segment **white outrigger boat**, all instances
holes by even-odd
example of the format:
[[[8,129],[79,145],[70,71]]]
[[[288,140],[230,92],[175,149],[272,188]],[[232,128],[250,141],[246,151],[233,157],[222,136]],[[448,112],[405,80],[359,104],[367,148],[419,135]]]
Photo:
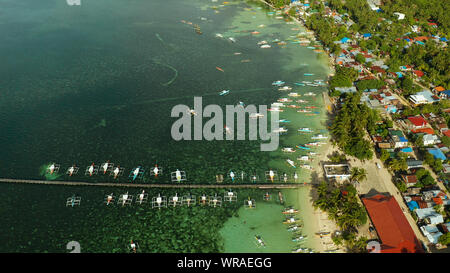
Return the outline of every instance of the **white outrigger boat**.
[[[284,147],[283,149],[282,147],[282,151],[288,153],[294,153],[296,150],[291,147]]]
[[[292,102],[292,100],[288,98],[281,98],[277,100],[277,101],[282,103],[287,102],[285,103]]]
[[[317,134],[319,135],[312,136],[311,139],[315,140],[316,139],[328,139],[328,136],[325,136],[321,134]]]
[[[271,46],[267,44],[263,44],[265,45],[261,45],[260,48],[271,48]]]
[[[252,113],[248,116],[252,119],[256,119],[264,117],[264,115],[259,113]]]
[[[304,96],[316,96],[316,94],[311,92],[307,92],[309,93],[304,94]]]
[[[298,131],[301,132],[308,132],[309,133],[314,131],[312,129],[307,127],[302,127],[304,128],[299,128]]]
[[[277,90],[282,91],[288,91],[292,90],[292,87],[286,86],[282,86],[284,87],[281,87]]]
[[[299,113],[310,113],[313,111],[305,109],[301,109],[296,111]]]
[[[294,161],[293,161],[289,159],[286,160],[288,164],[294,168],[296,168]]]
[[[291,92],[293,93],[289,93],[288,96],[293,97],[300,97],[301,95],[295,92]]]
[[[283,127],[278,128],[280,129],[276,129],[272,131],[273,133],[284,134],[288,132],[288,129],[287,129]]]
[[[272,83],[272,85],[276,86],[280,86],[284,84],[285,84],[285,82],[280,80],[278,80]]]

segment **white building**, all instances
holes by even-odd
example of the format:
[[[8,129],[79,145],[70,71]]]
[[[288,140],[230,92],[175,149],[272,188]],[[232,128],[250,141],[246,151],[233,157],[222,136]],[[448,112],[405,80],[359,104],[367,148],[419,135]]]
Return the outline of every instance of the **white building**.
[[[427,134],[423,136],[423,144],[424,146],[433,145],[439,142],[439,140],[438,136],[429,134]]]
[[[398,20],[403,20],[405,18],[405,14],[397,12],[392,13],[398,17]]]

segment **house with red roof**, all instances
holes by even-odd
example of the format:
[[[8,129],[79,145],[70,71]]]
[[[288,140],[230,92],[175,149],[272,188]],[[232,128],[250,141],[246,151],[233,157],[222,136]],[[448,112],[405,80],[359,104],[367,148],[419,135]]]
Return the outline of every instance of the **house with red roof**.
[[[415,75],[416,76],[420,78],[420,77],[424,76],[424,72],[423,72],[419,70],[413,70],[413,72]]]
[[[415,235],[400,207],[394,197],[382,194],[377,194],[370,197],[362,197],[361,199],[377,232],[379,238],[381,242],[381,253],[423,253],[424,251],[421,244]]]
[[[406,123],[410,130],[416,130],[424,128],[428,126],[428,122],[421,116],[410,116],[412,117],[408,117]]]

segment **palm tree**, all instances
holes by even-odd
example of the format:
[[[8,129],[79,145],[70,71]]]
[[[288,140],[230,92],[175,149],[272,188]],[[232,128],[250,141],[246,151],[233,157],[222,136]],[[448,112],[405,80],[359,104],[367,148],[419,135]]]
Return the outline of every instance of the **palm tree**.
[[[351,169],[351,181],[356,181],[361,182],[367,179],[367,171],[363,168],[357,168],[355,167]]]

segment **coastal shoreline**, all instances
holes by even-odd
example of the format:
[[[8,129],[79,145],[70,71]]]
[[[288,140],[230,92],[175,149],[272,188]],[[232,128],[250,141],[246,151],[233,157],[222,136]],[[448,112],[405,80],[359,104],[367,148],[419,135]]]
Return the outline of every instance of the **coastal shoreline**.
[[[323,146],[318,150],[319,154],[318,158],[311,164],[315,171],[315,177],[311,176],[311,180],[318,180],[316,181],[311,181],[311,186],[309,186],[309,194],[307,202],[300,202],[304,195],[300,192],[296,200],[303,209],[301,213],[303,219],[315,219],[312,221],[308,222],[308,229],[305,228],[305,235],[310,237],[314,236],[314,238],[310,238],[310,246],[317,252],[324,252],[332,249],[338,252],[347,252],[341,247],[337,247],[332,241],[330,236],[319,237],[314,233],[324,231],[329,232],[333,232],[338,230],[336,223],[328,218],[328,214],[325,212],[314,208],[313,203],[314,190],[313,185],[325,180],[323,171],[321,167],[321,162],[327,161],[328,155],[332,154],[335,150],[330,141],[328,140],[327,144]],[[326,110],[325,114],[325,124],[330,120],[327,116],[332,110],[332,104],[326,90],[322,94],[323,104]],[[328,76],[334,75],[334,63],[327,51],[326,58],[328,69]],[[289,18],[306,30],[311,31],[306,26],[304,22],[288,14],[286,14]],[[260,2],[268,6],[274,10],[278,10],[273,5],[263,0],[257,0]],[[306,204],[309,209],[304,209]],[[299,203],[303,203],[303,207]],[[329,245],[333,245],[330,249]]]

